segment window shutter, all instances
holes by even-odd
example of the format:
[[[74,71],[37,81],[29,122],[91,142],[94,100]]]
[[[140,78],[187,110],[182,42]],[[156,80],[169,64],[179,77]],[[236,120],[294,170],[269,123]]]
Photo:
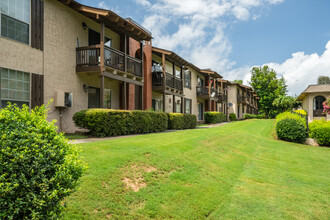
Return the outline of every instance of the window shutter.
[[[44,104],[44,75],[32,74],[31,81],[31,108],[33,108],[37,106],[40,106]]]
[[[44,2],[41,0],[31,0],[31,46],[34,48],[38,49],[43,50],[44,26]]]

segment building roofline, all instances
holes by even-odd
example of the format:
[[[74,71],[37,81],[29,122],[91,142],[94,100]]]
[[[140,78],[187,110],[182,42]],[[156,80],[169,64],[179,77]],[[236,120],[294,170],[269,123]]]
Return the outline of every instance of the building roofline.
[[[57,0],[68,7],[99,23],[102,21],[105,23],[105,26],[119,32],[126,34],[131,37],[138,41],[144,41],[142,40],[150,41],[152,38],[151,33],[147,31],[139,25],[136,24],[129,20],[123,18],[118,15],[114,12],[110,10],[102,9],[89,6],[81,4],[74,0]]]

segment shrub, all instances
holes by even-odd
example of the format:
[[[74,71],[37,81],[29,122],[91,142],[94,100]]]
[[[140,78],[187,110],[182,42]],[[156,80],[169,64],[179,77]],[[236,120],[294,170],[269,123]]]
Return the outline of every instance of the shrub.
[[[224,113],[220,112],[206,112],[204,113],[205,123],[219,123],[227,121],[226,116]]]
[[[277,123],[282,120],[287,119],[292,119],[296,120],[304,126],[306,130],[307,125],[306,127],[306,119],[297,114],[289,112],[285,112],[283,113],[282,113],[276,116],[276,119]]]
[[[276,132],[279,139],[286,141],[298,143],[302,143],[306,140],[307,134],[306,130],[303,124],[299,121],[295,119],[291,118],[286,118],[284,119],[279,121],[276,125]]]
[[[322,126],[315,128],[313,132],[313,138],[317,140],[318,144],[322,146],[329,146],[330,148],[330,126]]]
[[[258,114],[257,117],[257,119],[263,119],[267,116],[264,114]]]
[[[166,113],[159,112],[145,111],[138,111],[140,110],[133,111],[123,110],[101,109],[91,109],[87,110],[83,110],[76,113],[73,117],[75,124],[79,127],[84,128],[89,130],[90,134],[101,137],[108,136],[112,136],[132,134],[136,134],[156,132],[165,131],[168,125],[168,121]]]
[[[319,145],[326,146],[330,146],[330,121],[325,121],[324,119],[322,120],[314,120],[313,122],[309,123],[309,127],[310,137],[316,139],[319,144]]]
[[[196,115],[192,114],[173,113],[167,113],[168,117],[168,129],[173,129],[177,130],[184,129],[191,129],[196,127],[197,123],[197,119]]]
[[[307,116],[307,112],[304,110],[298,110],[294,111],[294,112],[303,116]]]
[[[232,121],[236,121],[237,120],[236,115],[235,113],[230,113],[229,116],[229,120]]]
[[[21,110],[16,106],[9,105],[5,108],[0,110],[0,203],[0,219],[55,219],[59,217],[63,208],[61,202],[65,197],[74,192],[85,167],[83,163],[77,159],[77,148],[73,145],[69,143],[62,133],[57,133],[57,127],[52,123],[47,122],[46,117],[47,117],[45,107],[38,107],[30,112],[28,107],[24,105]]]

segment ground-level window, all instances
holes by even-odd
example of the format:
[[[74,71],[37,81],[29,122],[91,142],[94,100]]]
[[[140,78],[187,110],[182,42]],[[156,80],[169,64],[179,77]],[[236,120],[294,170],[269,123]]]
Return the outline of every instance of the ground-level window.
[[[316,96],[313,100],[313,110],[323,110],[323,102],[326,101],[326,98],[322,96]]]
[[[185,99],[185,113],[187,114],[191,114],[192,112],[192,108],[191,110],[192,104],[191,106],[192,100],[190,99]]]
[[[111,90],[109,89],[104,89],[104,108],[111,109]]]
[[[182,105],[181,100],[176,100],[175,104],[176,106],[175,110],[177,114],[178,113],[181,113],[181,103]]]
[[[100,108],[100,89],[98,88],[93,87],[89,87],[88,90],[88,108]]]
[[[162,100],[158,99],[152,99],[152,107],[154,111],[162,111]]]
[[[1,100],[0,107],[6,107],[8,102],[15,103],[20,107],[24,104],[29,106],[30,104],[30,73],[15,70],[3,68],[0,68],[0,72],[1,90],[0,95],[1,93],[0,100]]]

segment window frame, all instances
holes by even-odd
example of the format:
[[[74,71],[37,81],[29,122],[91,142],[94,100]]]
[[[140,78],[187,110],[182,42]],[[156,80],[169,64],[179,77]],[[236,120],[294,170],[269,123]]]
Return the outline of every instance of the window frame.
[[[27,0],[28,3],[29,1],[29,10],[28,10],[30,15],[29,18],[29,23],[18,18],[13,17],[10,15],[3,12],[2,11],[0,6],[0,38],[2,38],[10,40],[27,45],[31,46],[31,25],[32,21],[31,4],[31,0]],[[2,36],[2,31],[1,33],[2,27],[2,19],[1,21],[2,14],[7,17],[14,20],[28,25],[28,43],[27,43],[13,39],[8,37]],[[29,74],[31,75],[31,73]],[[31,76],[29,77],[31,78]]]
[[[7,100],[7,102],[15,103],[16,101],[19,102],[28,102],[28,106],[30,110],[31,108],[31,99],[32,99],[31,95],[32,95],[31,89],[32,81],[31,83],[32,74],[31,72],[27,72],[13,69],[8,68],[0,67],[0,109],[3,108],[2,103],[3,100]],[[8,71],[11,70],[16,72],[17,75],[17,72],[20,72],[29,74],[29,80],[28,78],[29,86],[29,90],[28,88],[29,96],[29,100],[27,101],[23,100],[7,99],[3,99],[2,96],[2,89],[1,85],[2,81],[2,69],[7,69]],[[18,79],[15,79],[15,83],[17,80]],[[8,76],[9,78],[9,74],[8,72]],[[25,80],[21,81],[24,82],[24,81]],[[25,91],[23,90],[22,90],[23,92]],[[15,85],[16,87],[16,82]],[[24,79],[24,76],[23,77]]]
[[[185,82],[184,85],[185,83],[185,88],[187,88],[191,90],[191,86],[192,88],[191,83],[191,74],[192,76],[191,71],[187,70],[186,70],[184,74],[184,78]],[[189,86],[186,85],[186,80],[187,80],[186,76],[189,75]]]

